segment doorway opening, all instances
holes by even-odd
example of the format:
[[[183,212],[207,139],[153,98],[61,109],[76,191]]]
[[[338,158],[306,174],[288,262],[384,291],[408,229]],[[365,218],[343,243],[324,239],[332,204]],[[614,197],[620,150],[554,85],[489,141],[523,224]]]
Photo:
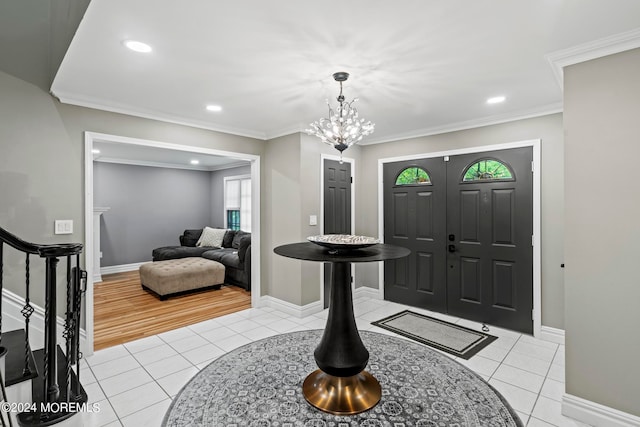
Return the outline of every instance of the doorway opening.
[[[249,195],[249,203],[244,202],[245,208],[253,206],[250,216],[251,240],[251,289],[250,302],[253,307],[258,305],[260,294],[260,214],[259,210],[260,202],[260,156],[185,145],[175,144],[89,132],[85,132],[85,231],[86,253],[85,265],[88,272],[87,289],[85,300],[86,312],[86,333],[87,337],[83,350],[87,354],[91,354],[94,349],[95,337],[94,332],[94,276],[99,267],[99,259],[100,249],[94,246],[99,240],[94,233],[99,229],[100,221],[96,222],[94,218],[94,164],[93,153],[94,145],[109,144],[126,149],[143,152],[147,150],[155,153],[162,151],[176,157],[186,155],[215,158],[216,161],[223,161],[232,166],[245,164],[250,172],[250,181],[245,182],[245,193]],[[184,230],[171,230],[176,241],[178,237]],[[225,214],[220,203],[220,219]],[[219,197],[224,197],[221,190]],[[148,248],[150,253],[155,248]],[[184,326],[177,323],[176,327]]]

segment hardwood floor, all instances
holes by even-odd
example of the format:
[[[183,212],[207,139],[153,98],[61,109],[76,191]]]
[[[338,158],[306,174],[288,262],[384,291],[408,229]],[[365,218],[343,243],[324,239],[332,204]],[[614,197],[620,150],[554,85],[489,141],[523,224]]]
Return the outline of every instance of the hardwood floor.
[[[236,286],[224,286],[219,290],[210,290],[174,297],[161,302],[158,297],[141,288],[138,271],[103,275],[103,281],[94,286],[94,351],[98,350],[171,330],[235,312],[251,307],[251,293]]]

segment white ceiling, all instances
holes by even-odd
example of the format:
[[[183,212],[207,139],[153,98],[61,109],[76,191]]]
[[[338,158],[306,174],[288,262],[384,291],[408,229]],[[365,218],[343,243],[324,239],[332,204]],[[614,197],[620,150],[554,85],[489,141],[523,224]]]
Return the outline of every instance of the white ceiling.
[[[110,163],[115,163],[154,167],[174,168],[207,171],[212,171],[250,165],[250,161],[245,161],[228,157],[219,156],[165,148],[134,144],[127,144],[110,142],[94,141],[93,149],[98,151],[93,154],[94,161]],[[192,159],[199,162],[195,165],[191,163]]]
[[[180,1],[170,0],[92,0],[52,85],[52,93],[68,103],[175,122],[264,139],[304,130],[310,122],[326,115],[325,98],[334,102],[339,88],[331,76],[335,71],[347,71],[352,75],[345,85],[346,99],[358,97],[360,115],[376,123],[375,133],[362,143],[384,141],[562,111],[562,90],[545,55],[640,28],[640,0],[340,0],[309,1],[293,0]],[[123,39],[143,40],[154,48],[150,54],[135,53],[123,47]],[[489,106],[484,100],[495,95],[507,96],[506,102]],[[205,112],[206,104],[222,105],[222,113]]]

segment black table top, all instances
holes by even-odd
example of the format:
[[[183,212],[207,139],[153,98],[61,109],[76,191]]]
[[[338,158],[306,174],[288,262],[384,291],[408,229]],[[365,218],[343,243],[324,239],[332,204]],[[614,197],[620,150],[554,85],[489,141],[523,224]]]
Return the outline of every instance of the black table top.
[[[282,256],[296,259],[312,261],[329,262],[370,262],[394,259],[405,257],[410,254],[410,250],[406,248],[387,244],[379,244],[361,249],[346,251],[340,251],[334,254],[330,253],[330,249],[310,242],[302,242],[283,245],[273,249],[275,253]]]

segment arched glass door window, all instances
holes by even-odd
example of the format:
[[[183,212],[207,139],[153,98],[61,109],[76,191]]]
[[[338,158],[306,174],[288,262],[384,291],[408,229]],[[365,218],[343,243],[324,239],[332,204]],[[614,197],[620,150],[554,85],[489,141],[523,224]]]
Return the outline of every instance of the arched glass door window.
[[[469,166],[464,172],[462,181],[465,182],[491,181],[504,180],[515,180],[514,175],[510,167],[506,164],[495,159],[488,158],[479,160]]]
[[[399,173],[396,179],[395,185],[431,185],[431,180],[429,175],[427,171],[419,167],[415,166],[410,167],[406,168]]]

